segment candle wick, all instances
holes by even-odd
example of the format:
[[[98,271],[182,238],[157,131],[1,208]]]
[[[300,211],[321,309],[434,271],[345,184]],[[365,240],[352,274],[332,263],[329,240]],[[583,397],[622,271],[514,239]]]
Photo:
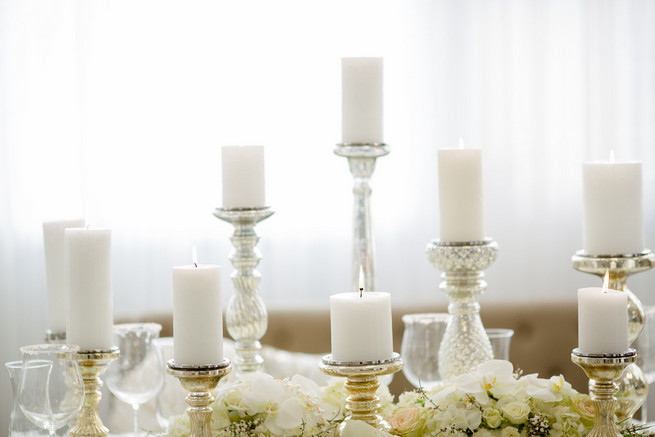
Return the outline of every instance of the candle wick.
[[[196,262],[195,263],[194,261],[194,265],[197,269],[198,265]]]
[[[362,287],[358,290],[360,290],[360,299],[362,297],[363,289],[363,287]]]

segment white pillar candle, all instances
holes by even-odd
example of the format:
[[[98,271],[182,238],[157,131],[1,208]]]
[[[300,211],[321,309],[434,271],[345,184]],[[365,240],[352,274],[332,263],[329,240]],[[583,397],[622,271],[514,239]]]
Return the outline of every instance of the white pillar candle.
[[[393,353],[391,308],[389,293],[364,291],[360,298],[360,292],[354,292],[337,294],[330,296],[331,334],[332,358],[337,361],[351,362],[376,361],[390,358]]]
[[[644,249],[642,195],[642,166],[640,162],[615,162],[611,161],[601,162],[591,162],[583,164],[583,196],[584,202],[583,247],[584,252],[591,255],[613,255],[641,253]]]
[[[113,335],[113,304],[111,270],[111,231],[107,229],[70,228],[65,230],[66,258],[68,281],[68,294],[67,299],[68,305],[66,334],[68,343],[79,345],[82,351],[95,350],[107,350],[114,346]]]
[[[383,59],[378,57],[370,58],[342,58],[342,143],[383,143]]]
[[[223,146],[222,151],[222,191],[224,208],[252,208],[265,206],[265,185],[264,152],[264,146]]]
[[[221,303],[220,266],[210,265],[189,265],[173,267],[173,300],[174,362],[179,365],[191,365],[196,366],[221,363],[223,359],[222,310]]]
[[[481,153],[480,149],[459,149],[438,150],[438,159],[439,200],[440,210],[440,240],[447,242],[479,241],[484,239],[483,218],[483,199]]]
[[[55,221],[43,223],[44,248],[45,256],[46,276],[48,303],[48,328],[54,332],[66,332],[66,275],[65,252],[65,235],[64,230],[67,228],[76,228],[85,226],[84,219],[73,219],[71,220]]]
[[[623,291],[611,290],[595,287],[578,289],[578,347],[584,354],[617,354],[626,352],[628,348],[628,325],[627,296]]]

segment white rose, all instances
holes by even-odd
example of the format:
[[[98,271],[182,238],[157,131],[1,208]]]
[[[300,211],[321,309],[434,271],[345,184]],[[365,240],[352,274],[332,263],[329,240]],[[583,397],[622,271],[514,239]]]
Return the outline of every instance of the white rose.
[[[508,427],[503,428],[501,432],[501,437],[521,437],[520,433],[517,428],[510,426],[506,426]]]
[[[512,401],[507,403],[500,408],[504,416],[513,424],[520,424],[526,421],[530,412],[530,408],[526,402],[520,401]]]
[[[488,407],[483,409],[482,414],[482,418],[487,426],[490,428],[498,428],[502,424],[503,420],[502,414],[497,408],[493,407]]]

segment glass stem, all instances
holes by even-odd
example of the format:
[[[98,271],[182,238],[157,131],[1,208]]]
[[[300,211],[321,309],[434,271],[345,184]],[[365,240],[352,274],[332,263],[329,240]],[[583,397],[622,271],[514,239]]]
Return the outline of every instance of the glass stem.
[[[136,404],[132,404],[134,415],[133,423],[134,433],[135,437],[139,430],[138,424],[139,404],[134,403]]]

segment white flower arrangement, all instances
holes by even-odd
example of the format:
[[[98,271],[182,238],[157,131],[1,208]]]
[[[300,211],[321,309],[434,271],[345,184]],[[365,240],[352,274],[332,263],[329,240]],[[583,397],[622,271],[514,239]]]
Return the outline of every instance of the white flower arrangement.
[[[544,380],[535,374],[519,377],[515,375],[512,364],[506,361],[493,360],[479,366],[476,372],[459,376],[452,383],[429,392],[418,390],[402,393],[395,404],[386,386],[382,385],[378,391],[381,403],[381,415],[388,420],[393,435],[411,437],[585,437],[592,428],[594,416],[593,405],[588,395],[577,393],[561,375]],[[343,379],[335,378],[322,388],[306,377],[296,376],[289,380],[277,380],[266,374],[256,374],[237,381],[228,381],[218,386],[211,424],[212,436],[223,437],[290,437],[295,436],[332,437],[343,419],[346,394]],[[341,437],[390,436],[363,423],[349,422]],[[185,414],[171,419],[167,437],[187,437],[189,433],[188,419]]]

